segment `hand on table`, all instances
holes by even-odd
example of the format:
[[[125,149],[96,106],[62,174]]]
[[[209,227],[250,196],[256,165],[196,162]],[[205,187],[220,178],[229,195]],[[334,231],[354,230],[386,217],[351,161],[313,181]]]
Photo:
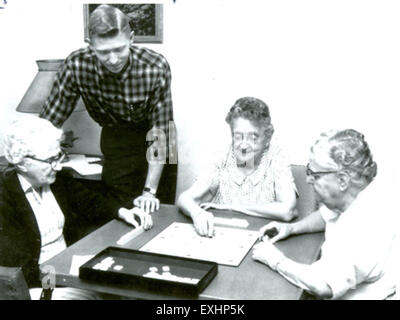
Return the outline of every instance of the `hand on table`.
[[[160,201],[151,193],[144,191],[142,195],[134,199],[133,204],[137,207],[141,208],[143,210],[147,213],[151,213],[155,211],[159,210],[160,205]]]
[[[151,215],[148,213],[139,208],[135,207],[136,208],[128,209],[124,208],[120,208],[118,212],[119,217],[127,223],[132,225],[135,227],[144,226],[142,227],[146,230],[152,229],[153,223]],[[139,217],[140,223],[136,222],[135,216]]]
[[[204,210],[200,209],[197,213],[192,215],[192,219],[193,221],[194,227],[197,233],[202,236],[213,237],[214,233],[214,217],[212,213]]]
[[[201,204],[200,203],[200,207],[205,210],[211,209],[226,210],[231,210],[231,206],[227,204],[218,204],[210,202],[206,202]]]
[[[260,232],[259,237],[260,240],[266,240],[272,242],[270,243],[274,243],[291,235],[291,226],[289,223],[285,223],[273,221],[260,228]],[[271,238],[270,236],[269,238],[268,234],[272,234]]]
[[[285,257],[282,252],[275,247],[270,241],[263,241],[258,243],[254,246],[252,259],[259,261],[269,266],[272,270],[276,271],[278,265]]]

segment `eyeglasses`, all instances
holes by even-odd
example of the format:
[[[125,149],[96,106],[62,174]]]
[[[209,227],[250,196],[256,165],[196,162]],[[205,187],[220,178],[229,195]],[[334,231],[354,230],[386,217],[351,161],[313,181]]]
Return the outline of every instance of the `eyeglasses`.
[[[315,178],[319,178],[320,175],[336,173],[339,171],[314,171],[310,169],[309,164],[307,164],[306,169],[306,174],[307,176],[311,176]]]
[[[35,157],[27,155],[26,157],[37,161],[50,164],[54,171],[58,164],[62,162],[66,155],[67,154],[63,151],[62,151],[57,154],[57,155],[47,159],[39,159]]]
[[[242,143],[245,139],[248,143],[255,144],[258,142],[260,137],[256,134],[252,133],[248,134],[238,133],[234,133],[233,136],[233,141],[236,143]]]

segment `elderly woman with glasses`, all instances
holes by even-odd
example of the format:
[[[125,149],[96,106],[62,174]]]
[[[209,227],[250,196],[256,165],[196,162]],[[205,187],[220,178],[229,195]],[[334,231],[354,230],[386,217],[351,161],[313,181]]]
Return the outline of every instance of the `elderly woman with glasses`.
[[[337,299],[385,299],[394,293],[393,268],[395,233],[394,207],[389,205],[391,198],[386,190],[382,193],[380,180],[374,178],[377,174],[377,165],[373,158],[369,147],[362,134],[354,130],[333,131],[322,134],[311,149],[311,154],[307,170],[307,181],[312,185],[318,201],[320,204],[319,209],[303,219],[294,223],[285,223],[271,222],[261,229],[261,235],[274,227],[278,234],[270,239],[264,236],[263,241],[257,244],[253,252],[254,259],[266,264],[294,284],[320,298]],[[291,235],[325,230],[325,241],[322,246],[320,259],[310,265],[301,264],[284,256],[272,243]]]
[[[217,161],[211,171],[199,177],[192,187],[182,193],[178,200],[178,205],[185,214],[192,218],[197,234],[212,237],[214,231],[213,214],[206,210],[210,208],[234,210],[245,214],[286,221],[290,221],[297,216],[296,205],[296,190],[290,166],[286,156],[276,143],[271,139],[274,131],[268,106],[261,100],[251,97],[245,97],[237,100],[230,110],[226,117],[226,122],[230,125],[232,140],[228,153],[224,155],[223,159]]]
[[[118,217],[130,224],[138,226],[134,215],[138,215],[145,229],[151,228],[152,224],[151,217],[138,209],[128,210],[124,208],[120,208],[119,204],[110,197],[103,188],[93,184],[88,185],[61,172],[62,167],[61,162],[64,156],[59,144],[63,134],[62,130],[55,127],[47,120],[36,117],[27,117],[11,124],[4,134],[4,154],[10,166],[0,174],[0,266],[11,267],[21,267],[28,286],[31,290],[32,298],[36,298],[41,284],[39,278],[39,265],[50,259],[65,249],[70,244],[78,240],[87,224],[106,221]],[[53,298],[60,299],[81,299],[98,297],[92,293],[69,288],[56,288],[53,294]]]

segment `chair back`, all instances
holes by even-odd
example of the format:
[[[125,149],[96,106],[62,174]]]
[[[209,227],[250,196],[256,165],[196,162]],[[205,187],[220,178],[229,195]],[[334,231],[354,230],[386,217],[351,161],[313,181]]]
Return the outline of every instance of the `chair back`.
[[[291,165],[293,175],[299,196],[297,203],[297,208],[299,212],[300,217],[303,217],[316,210],[317,206],[315,198],[315,194],[311,185],[307,183],[306,178],[306,167],[302,165]]]

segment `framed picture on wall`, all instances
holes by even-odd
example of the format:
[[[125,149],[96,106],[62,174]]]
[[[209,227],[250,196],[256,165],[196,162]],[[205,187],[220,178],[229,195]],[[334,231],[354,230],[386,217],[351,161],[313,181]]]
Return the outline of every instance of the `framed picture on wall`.
[[[137,3],[133,4],[113,4],[108,4],[118,8],[126,14],[130,19],[130,25],[135,34],[134,43],[163,43],[163,4],[141,4]],[[89,37],[89,17],[93,10],[101,4],[83,4],[84,14],[84,41]]]

